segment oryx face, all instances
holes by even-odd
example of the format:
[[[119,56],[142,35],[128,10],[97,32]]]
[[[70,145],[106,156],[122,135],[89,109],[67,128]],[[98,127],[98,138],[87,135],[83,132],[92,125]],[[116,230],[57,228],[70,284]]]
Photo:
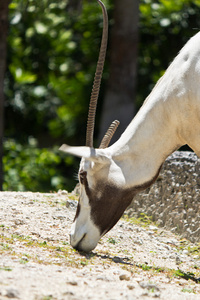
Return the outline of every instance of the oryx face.
[[[95,248],[100,238],[114,226],[122,215],[125,210],[131,202],[135,194],[134,190],[120,188],[118,180],[115,180],[116,173],[112,179],[109,171],[112,167],[108,164],[98,165],[91,167],[92,163],[87,162],[91,166],[87,171],[81,167],[79,174],[80,188],[81,190],[80,197],[74,221],[72,225],[70,236],[70,242],[73,247],[79,250],[90,251]],[[95,177],[94,179],[93,173],[95,171]]]

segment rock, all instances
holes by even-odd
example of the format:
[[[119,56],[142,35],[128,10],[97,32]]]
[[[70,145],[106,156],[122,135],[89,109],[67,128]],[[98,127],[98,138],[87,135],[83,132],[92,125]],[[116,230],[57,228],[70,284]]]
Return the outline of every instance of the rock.
[[[133,284],[128,284],[127,287],[129,290],[133,290],[135,287],[135,285]]]
[[[56,219],[62,220],[66,219],[66,216],[64,215],[55,215],[51,217],[56,220],[58,220]]]
[[[124,273],[123,273],[119,275],[119,279],[122,280],[124,280],[129,281],[130,279],[130,274]]]
[[[177,255],[175,259],[177,265],[181,264],[182,262],[181,258]]]
[[[67,291],[62,294],[65,296],[73,296],[75,294],[71,291]]]
[[[22,256],[21,259],[27,262],[28,261],[29,261],[28,257],[26,256]]]
[[[137,237],[137,240],[136,238],[134,242],[139,245],[142,245],[143,244],[143,240],[139,237]]]
[[[103,280],[101,281],[105,280],[105,277],[101,275],[100,275],[95,278],[98,280]]]
[[[144,289],[151,290],[155,290],[159,291],[160,290],[155,284],[148,282],[144,281],[140,281],[142,282],[139,282],[140,287]]]
[[[39,237],[40,237],[40,233],[33,231],[32,230],[31,235],[33,235]]]
[[[149,228],[149,230],[154,230],[152,231],[157,230],[158,230],[158,227],[153,225],[150,225]]]
[[[66,207],[68,208],[75,209],[77,207],[78,203],[78,201],[74,200],[67,200],[66,203]]]
[[[160,298],[160,292],[154,292],[156,293],[152,293],[151,296],[151,297],[156,298]]]
[[[68,281],[67,283],[73,286],[77,286],[78,284],[78,282],[74,280],[70,280],[72,281]]]
[[[15,219],[14,221],[15,225],[23,225],[24,223],[25,222],[21,219]]]
[[[2,295],[5,297],[10,298],[19,298],[19,291],[13,288],[8,288],[10,289],[5,289],[7,290],[3,291]]]
[[[68,193],[66,190],[58,190],[58,194],[60,195],[64,195],[65,196],[66,195],[67,197]]]
[[[140,287],[146,290],[147,292],[148,290],[148,293],[146,292],[143,293],[144,296],[148,296],[148,295],[154,298],[159,298],[160,296],[160,290],[157,285],[153,284],[149,282],[144,281],[140,281],[142,282],[139,282]]]

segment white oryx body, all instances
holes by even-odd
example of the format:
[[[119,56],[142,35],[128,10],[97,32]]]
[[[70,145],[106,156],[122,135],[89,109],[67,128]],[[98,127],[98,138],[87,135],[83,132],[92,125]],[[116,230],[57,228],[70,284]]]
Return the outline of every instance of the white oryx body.
[[[187,144],[200,156],[200,33],[198,33],[186,44],[154,88],[135,117],[119,139],[111,146],[104,149],[95,149],[91,147],[71,147],[64,144],[61,148],[62,151],[78,156],[82,157],[79,173],[80,185],[81,193],[76,215],[72,227],[70,238],[72,247],[80,250],[89,251],[95,248],[101,236],[103,235],[114,226],[130,203],[137,192],[152,184],[156,179],[163,163],[168,156],[182,145]]]

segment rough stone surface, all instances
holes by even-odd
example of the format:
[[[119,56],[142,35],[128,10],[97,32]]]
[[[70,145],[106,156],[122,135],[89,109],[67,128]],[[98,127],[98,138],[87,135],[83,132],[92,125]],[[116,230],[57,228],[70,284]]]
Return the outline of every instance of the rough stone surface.
[[[142,213],[151,216],[160,226],[164,226],[169,229],[170,229],[188,239],[194,242],[200,242],[200,159],[192,152],[177,151],[167,158],[164,164],[161,172],[155,184],[136,196],[127,212],[129,216],[140,217]]]

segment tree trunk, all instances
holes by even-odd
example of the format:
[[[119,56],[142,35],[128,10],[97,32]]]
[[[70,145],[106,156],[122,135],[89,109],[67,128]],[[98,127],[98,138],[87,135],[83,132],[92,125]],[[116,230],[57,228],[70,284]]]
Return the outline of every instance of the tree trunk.
[[[1,0],[0,3],[0,190],[2,190],[3,180],[3,144],[4,124],[4,80],[6,61],[6,39],[7,35],[8,17],[8,10],[9,0]]]
[[[115,0],[114,23],[115,21],[111,35],[110,71],[110,76],[104,101],[100,126],[100,138],[101,140],[111,122],[116,119],[120,120],[120,125],[116,132],[112,141],[113,142],[120,137],[120,136],[132,119],[135,113],[135,108],[134,104],[136,81],[137,52],[138,40],[138,30],[139,8],[139,0]]]

